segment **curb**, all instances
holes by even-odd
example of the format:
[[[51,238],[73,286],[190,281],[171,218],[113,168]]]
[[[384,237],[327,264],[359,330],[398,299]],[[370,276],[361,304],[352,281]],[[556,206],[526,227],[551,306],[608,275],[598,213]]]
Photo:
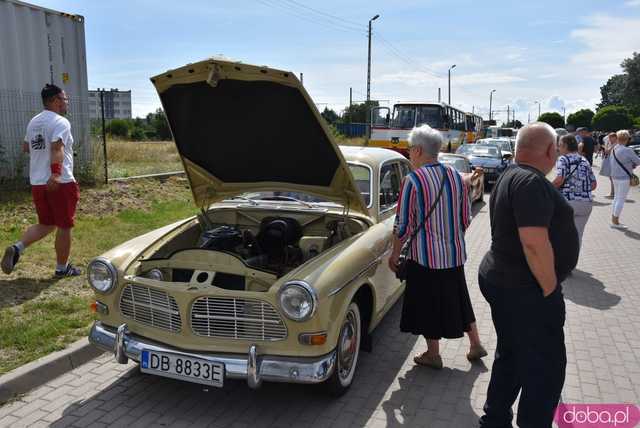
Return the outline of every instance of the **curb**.
[[[86,337],[73,343],[65,349],[58,351],[26,364],[0,376],[0,405],[10,400],[16,396],[27,392],[46,383],[51,380],[76,368],[100,355],[104,352],[90,343]]]

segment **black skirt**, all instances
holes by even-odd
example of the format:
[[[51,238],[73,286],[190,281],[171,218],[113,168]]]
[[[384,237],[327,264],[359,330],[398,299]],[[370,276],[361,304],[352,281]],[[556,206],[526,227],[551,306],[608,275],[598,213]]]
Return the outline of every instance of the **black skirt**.
[[[402,314],[400,327],[401,331],[424,336],[428,339],[455,338],[463,337],[465,332],[470,331],[470,324],[476,322],[465,278],[464,266],[447,269],[430,269],[410,260],[407,266],[407,278],[402,310]]]

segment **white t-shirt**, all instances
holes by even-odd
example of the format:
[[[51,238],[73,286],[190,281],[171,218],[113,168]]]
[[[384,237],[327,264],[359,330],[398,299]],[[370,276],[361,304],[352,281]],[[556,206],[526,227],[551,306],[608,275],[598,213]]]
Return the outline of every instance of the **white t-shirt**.
[[[60,180],[61,183],[75,182],[73,174],[73,140],[70,122],[62,116],[50,110],[44,110],[31,119],[27,127],[25,142],[29,145],[30,161],[30,181],[31,185],[45,185],[51,176],[51,143],[60,140],[64,143],[64,156]]]

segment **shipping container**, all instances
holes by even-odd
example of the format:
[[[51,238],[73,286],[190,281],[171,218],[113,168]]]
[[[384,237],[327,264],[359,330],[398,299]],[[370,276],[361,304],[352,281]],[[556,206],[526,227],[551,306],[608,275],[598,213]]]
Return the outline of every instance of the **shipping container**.
[[[74,144],[76,176],[92,161],[92,150],[89,135],[88,89],[84,21],[82,16],[52,10],[15,0],[0,0],[0,179],[26,176],[28,169],[28,155],[22,153],[22,144],[29,119],[42,110],[40,91],[46,83],[53,83],[64,89],[69,97],[69,110],[67,117],[71,123]]]

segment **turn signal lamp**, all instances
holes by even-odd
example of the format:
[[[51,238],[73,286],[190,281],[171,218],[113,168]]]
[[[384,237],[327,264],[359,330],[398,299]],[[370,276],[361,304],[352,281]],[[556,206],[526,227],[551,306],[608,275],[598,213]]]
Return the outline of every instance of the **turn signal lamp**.
[[[325,344],[327,340],[327,335],[326,331],[321,333],[304,333],[299,335],[299,342],[304,345],[320,346]]]

